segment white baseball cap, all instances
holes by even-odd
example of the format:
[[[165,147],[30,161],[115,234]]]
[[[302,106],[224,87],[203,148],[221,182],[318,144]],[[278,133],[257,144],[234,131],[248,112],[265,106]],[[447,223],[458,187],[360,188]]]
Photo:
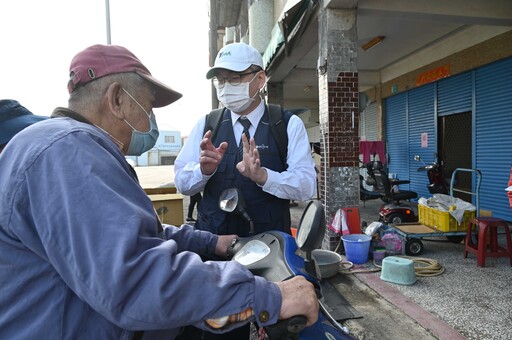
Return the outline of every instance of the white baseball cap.
[[[214,77],[218,69],[225,69],[237,72],[244,71],[252,65],[258,66],[262,69],[264,69],[263,62],[261,55],[254,47],[241,42],[239,43],[232,43],[225,46],[218,52],[214,65],[206,74],[206,78],[210,79]]]

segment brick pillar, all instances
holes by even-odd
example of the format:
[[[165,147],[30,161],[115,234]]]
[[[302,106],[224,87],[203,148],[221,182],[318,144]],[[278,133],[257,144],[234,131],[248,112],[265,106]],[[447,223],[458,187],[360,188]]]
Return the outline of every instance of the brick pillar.
[[[327,225],[331,221],[334,214],[340,207],[359,206],[359,146],[358,129],[359,123],[358,94],[357,48],[356,9],[343,9],[321,8],[319,22],[319,113],[321,142],[321,159],[320,196],[324,205]],[[322,248],[334,250],[341,239],[327,229]]]

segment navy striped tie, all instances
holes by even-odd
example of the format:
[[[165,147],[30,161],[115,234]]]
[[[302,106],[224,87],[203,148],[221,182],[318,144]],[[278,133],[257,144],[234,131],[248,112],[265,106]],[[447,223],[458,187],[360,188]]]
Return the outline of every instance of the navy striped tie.
[[[249,129],[251,125],[251,124],[250,120],[246,117],[245,116],[241,116],[238,120],[243,126],[243,133],[241,134],[245,134],[247,138],[248,142],[250,140],[250,136]],[[241,135],[239,146],[239,159],[242,160],[243,158],[243,146],[242,137]]]

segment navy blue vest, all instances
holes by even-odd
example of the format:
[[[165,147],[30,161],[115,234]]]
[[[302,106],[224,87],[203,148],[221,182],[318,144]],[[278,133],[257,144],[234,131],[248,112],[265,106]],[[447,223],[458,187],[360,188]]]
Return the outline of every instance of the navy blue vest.
[[[225,109],[216,137],[212,142],[217,147],[224,141],[228,142],[228,148],[216,172],[210,179],[204,189],[202,202],[198,208],[198,217],[195,225],[197,229],[210,231],[218,235],[235,234],[242,236],[248,236],[250,224],[239,215],[222,212],[219,207],[219,197],[224,189],[235,187],[240,189],[247,205],[247,211],[254,223],[255,233],[259,233],[270,230],[280,230],[290,233],[291,218],[290,220],[289,200],[284,200],[265,192],[254,182],[240,174],[236,168],[238,148],[238,141],[235,141],[230,111]],[[286,160],[281,159],[276,141],[272,134],[269,124],[268,109],[266,108],[265,112],[259,123],[253,136],[260,155],[261,166],[279,172],[286,170]]]

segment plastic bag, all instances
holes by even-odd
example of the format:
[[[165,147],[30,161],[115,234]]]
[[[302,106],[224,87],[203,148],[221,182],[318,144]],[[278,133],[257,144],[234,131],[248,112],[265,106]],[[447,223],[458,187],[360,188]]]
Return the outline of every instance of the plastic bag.
[[[373,236],[375,234],[379,231],[379,229],[383,227],[383,224],[380,222],[373,222],[366,228],[364,233],[369,236]]]
[[[348,228],[346,212],[342,209],[338,209],[331,222],[328,226],[328,229],[334,232],[335,234],[340,235],[345,235],[350,234],[349,228]]]

